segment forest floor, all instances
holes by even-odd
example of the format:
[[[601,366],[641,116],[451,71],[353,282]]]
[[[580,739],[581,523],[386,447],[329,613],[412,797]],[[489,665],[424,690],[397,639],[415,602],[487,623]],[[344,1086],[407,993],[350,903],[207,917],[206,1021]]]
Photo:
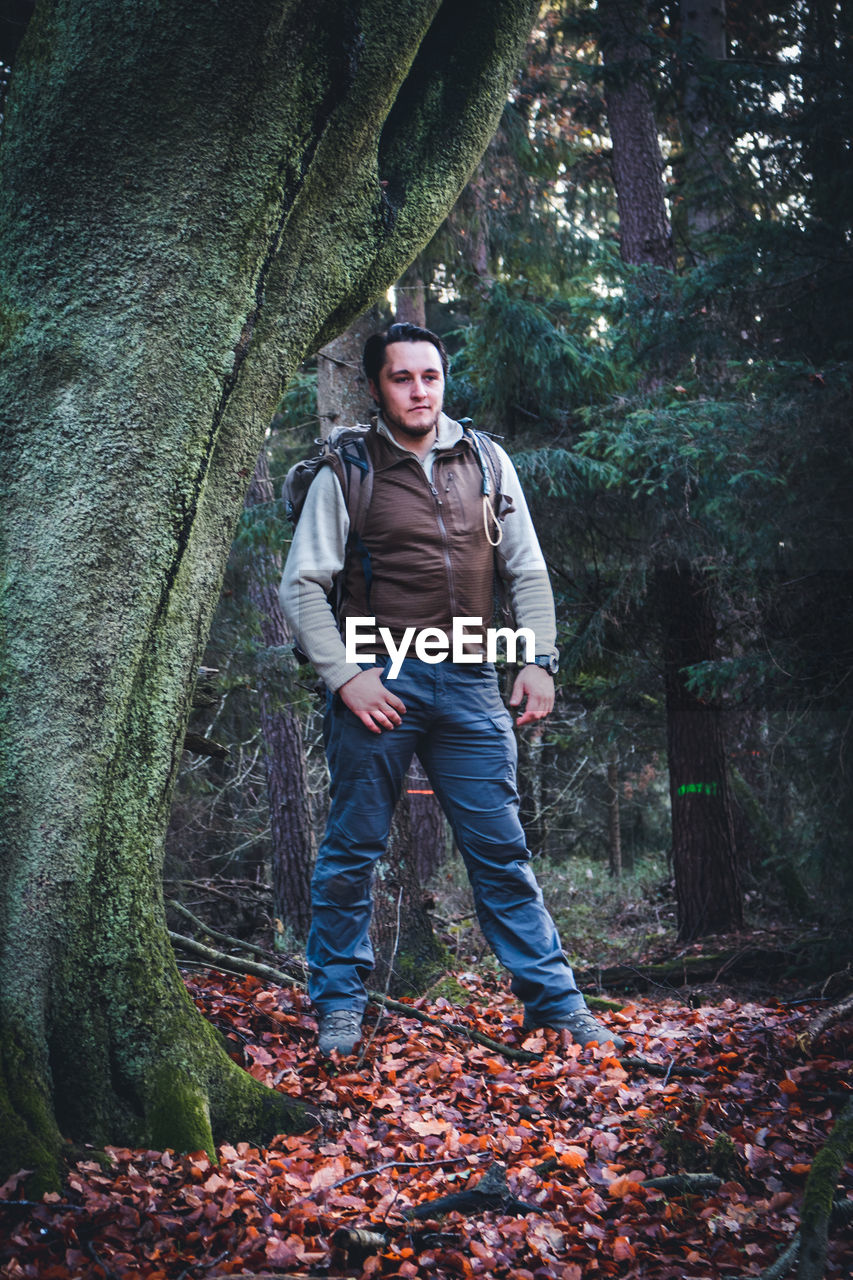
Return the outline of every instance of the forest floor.
[[[521,1034],[520,1013],[503,980],[487,967],[454,975],[463,992],[453,1004],[438,995],[413,1002],[412,1014],[370,1006],[360,1057],[328,1062],[317,1059],[315,1023],[302,990],[207,970],[186,973],[187,986],[200,1007],[228,1038],[235,1057],[258,1079],[323,1108],[327,1127],[259,1148],[238,1142],[221,1145],[215,1166],[205,1155],[109,1148],[106,1166],[94,1153],[71,1168],[64,1191],[35,1204],[21,1200],[23,1180],[12,1178],[0,1191],[0,1277],[199,1280],[225,1276],[491,1278],[499,1280],[578,1280],[611,1276],[626,1280],[709,1280],[760,1276],[789,1247],[797,1232],[805,1178],[850,1094],[853,1020],[838,1022],[810,1045],[807,1032],[820,1004],[773,998],[737,998],[710,987],[691,1001],[690,990],[652,988],[599,1015],[627,1041],[619,1057],[595,1047],[580,1052],[562,1032]],[[830,1233],[826,1280],[848,1280],[853,1273],[853,1244],[849,1221]],[[454,1210],[429,1202],[474,1189],[485,1176],[487,1194],[463,1196]],[[835,1196],[853,1199],[853,1167],[848,1162]],[[496,1044],[471,1041],[473,1031]],[[687,1182],[658,1181],[680,1173]]]

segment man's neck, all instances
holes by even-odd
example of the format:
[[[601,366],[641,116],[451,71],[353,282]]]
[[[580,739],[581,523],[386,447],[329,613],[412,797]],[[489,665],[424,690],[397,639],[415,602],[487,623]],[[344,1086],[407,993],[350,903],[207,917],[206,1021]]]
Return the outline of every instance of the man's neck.
[[[438,423],[424,436],[412,436],[389,423],[380,416],[380,421],[394,442],[401,448],[416,455],[421,462],[426,458],[438,442]]]

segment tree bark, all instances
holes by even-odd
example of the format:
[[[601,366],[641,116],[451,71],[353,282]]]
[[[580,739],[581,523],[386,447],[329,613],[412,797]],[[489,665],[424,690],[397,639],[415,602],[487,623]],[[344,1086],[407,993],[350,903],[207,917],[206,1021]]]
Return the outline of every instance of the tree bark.
[[[271,664],[262,653],[256,677],[265,762],[270,819],[273,902],[275,914],[297,939],[305,940],[311,922],[310,883],[317,848],[311,819],[305,751],[299,715],[282,697],[282,680],[275,663]],[[255,609],[266,652],[285,649],[289,638],[278,594],[282,568],[280,556],[262,545],[248,554],[246,568],[250,598]],[[245,503],[247,509],[272,503],[274,496],[265,449],[261,450]]]
[[[387,856],[377,869],[373,886],[374,909],[371,931],[376,959],[373,983],[396,996],[421,994],[447,967],[447,954],[435,935],[423,886],[425,879],[437,869],[444,856],[444,821],[442,812],[420,762],[415,757],[407,774],[392,821]]]
[[[715,699],[696,696],[687,685],[686,668],[713,658],[716,651],[714,618],[705,588],[690,565],[684,562],[658,570],[656,577],[660,614],[662,618],[666,695],[667,738],[672,816],[673,863],[680,939],[688,940],[715,932],[727,932],[743,924],[741,886],[735,846],[721,707]]]
[[[840,105],[844,82],[844,48],[849,49],[853,33],[853,23],[848,6],[839,6],[832,0],[812,0],[803,10],[803,107],[806,114],[802,135],[806,170],[810,173],[809,201],[815,217],[826,232],[841,244],[850,232],[851,220],[849,145],[849,128]]]
[[[647,42],[648,20],[644,0],[599,0],[600,42],[605,68],[605,85],[608,125],[611,137],[613,174],[617,197],[621,257],[630,264],[648,263],[668,268],[674,265],[671,228],[665,204],[662,177],[664,165],[659,143],[653,106],[647,82],[650,70],[650,50]]]
[[[422,328],[426,326],[426,289],[419,260],[415,260],[406,270],[396,283],[396,321],[414,324]]]
[[[335,427],[366,423],[375,409],[362,368],[362,353],[366,338],[382,327],[382,310],[375,304],[359,316],[340,334],[318,352],[317,409],[322,437],[326,438]]]
[[[0,895],[0,1178],[21,1167],[36,1170],[42,1186],[57,1183],[64,1138],[211,1151],[216,1137],[261,1139],[310,1119],[301,1105],[264,1088],[237,1067],[186,995],[168,940],[160,882],[163,840],[191,691],[236,521],[280,388],[307,352],[327,342],[392,282],[423,245],[460,190],[496,124],[522,42],[537,12],[532,0],[405,4],[368,0],[356,7],[323,0],[308,6],[268,0],[210,6],[175,0],[144,7],[128,0],[42,0],[18,52],[7,101],[0,165],[0,340],[5,367],[2,387],[3,689]]]
[[[836,1187],[853,1152],[853,1097],[848,1097],[826,1143],[816,1155],[807,1179],[802,1206],[801,1246],[796,1280],[821,1280],[825,1276],[829,1226]]]
[[[702,242],[709,234],[721,231],[731,220],[731,204],[727,192],[730,170],[728,151],[731,139],[720,111],[722,91],[713,84],[714,65],[724,61],[727,53],[725,24],[726,20],[725,0],[683,0],[680,9],[685,73],[682,124],[684,148],[683,174],[688,240],[693,257],[707,257],[708,246]]]
[[[609,793],[608,820],[609,868],[611,878],[618,880],[622,877],[622,846],[619,795],[619,767],[618,756],[614,750],[608,760],[607,769],[607,780]]]

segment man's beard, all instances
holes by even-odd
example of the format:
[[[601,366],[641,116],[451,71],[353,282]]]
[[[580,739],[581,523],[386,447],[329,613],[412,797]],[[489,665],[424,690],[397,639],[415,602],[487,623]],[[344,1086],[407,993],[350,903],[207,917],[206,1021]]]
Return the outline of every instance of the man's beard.
[[[437,409],[432,419],[425,422],[409,422],[404,418],[398,417],[389,412],[382,396],[378,402],[380,415],[387,426],[414,440],[422,440],[434,430],[437,432],[437,424],[442,411],[441,406]]]

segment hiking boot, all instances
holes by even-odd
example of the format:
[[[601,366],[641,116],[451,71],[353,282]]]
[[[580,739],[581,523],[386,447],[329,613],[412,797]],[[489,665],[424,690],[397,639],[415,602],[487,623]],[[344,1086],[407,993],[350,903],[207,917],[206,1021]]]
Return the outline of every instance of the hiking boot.
[[[620,1051],[626,1046],[624,1040],[597,1020],[587,1008],[581,1008],[571,1013],[556,1017],[545,1025],[549,1028],[557,1030],[565,1029],[569,1031],[574,1042],[582,1046],[592,1043],[601,1045],[612,1041],[615,1050]],[[526,1012],[521,1028],[525,1035],[539,1026]]]
[[[350,1056],[361,1037],[361,1015],[356,1009],[342,1008],[320,1014],[318,1021],[319,1029],[318,1047],[322,1055],[328,1056],[335,1050],[342,1056]]]

